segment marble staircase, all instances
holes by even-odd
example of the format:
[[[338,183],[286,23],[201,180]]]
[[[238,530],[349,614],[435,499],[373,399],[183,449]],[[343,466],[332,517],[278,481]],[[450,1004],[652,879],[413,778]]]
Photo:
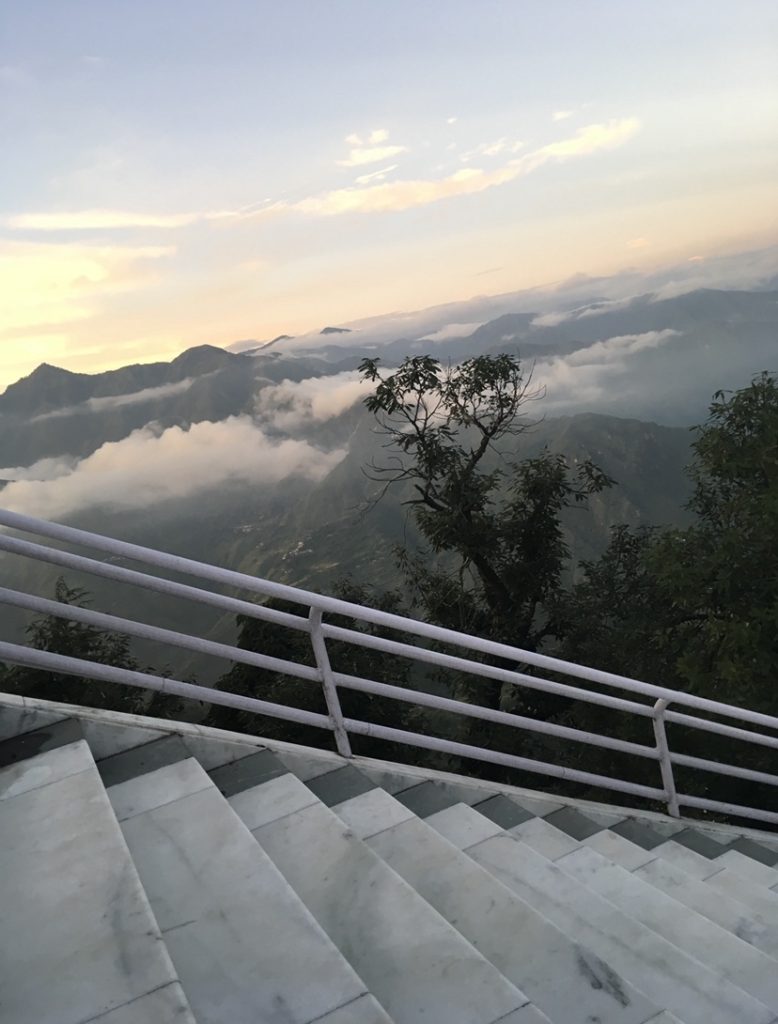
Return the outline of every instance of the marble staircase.
[[[778,1024],[778,834],[583,802],[390,763],[334,754],[200,727],[0,695],[0,1020],[5,1024],[675,1024]]]

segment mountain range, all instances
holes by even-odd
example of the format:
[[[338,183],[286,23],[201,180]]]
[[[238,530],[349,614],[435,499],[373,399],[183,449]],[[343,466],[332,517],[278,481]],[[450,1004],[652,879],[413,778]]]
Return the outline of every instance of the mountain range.
[[[429,335],[379,340],[368,330],[323,330],[315,342],[281,336],[270,347],[234,352],[208,345],[187,350],[172,361],[130,366],[98,374],[77,374],[44,363],[0,396],[0,504],[285,582],[323,590],[345,575],[384,588],[398,583],[393,547],[417,541],[401,492],[390,491],[377,503],[364,467],[382,454],[374,422],[360,401],[367,392],[356,371],[360,359],[380,357],[382,367],[396,366],[405,356],[431,353],[444,362],[505,351],[518,355],[546,391],[535,425],[515,454],[532,454],[545,446],[572,459],[591,458],[619,483],[593,500],[591,514],[572,512],[564,523],[574,562],[598,555],[614,523],[678,523],[688,521],[683,508],[690,487],[683,471],[690,455],[691,425],[703,419],[713,391],[747,385],[754,372],[775,367],[778,290],[755,291],[702,289],[666,299],[649,294],[623,300],[592,296],[569,308],[506,312],[480,325],[445,325]],[[226,637],[234,634],[234,623],[202,610],[176,608],[162,598],[143,599],[143,614],[165,624]],[[0,555],[0,570],[6,582],[44,593],[51,588],[54,570]],[[139,610],[137,593],[75,576],[71,582],[90,588],[103,607],[121,614]],[[14,636],[26,620],[6,613],[0,635]],[[207,679],[223,669],[199,661],[192,669]]]

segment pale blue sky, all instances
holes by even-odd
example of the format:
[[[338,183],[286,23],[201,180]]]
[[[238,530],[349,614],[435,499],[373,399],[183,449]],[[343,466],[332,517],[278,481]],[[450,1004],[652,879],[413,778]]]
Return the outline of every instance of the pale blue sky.
[[[26,0],[0,9],[0,350],[0,388],[44,359],[77,369],[94,369],[138,359],[166,358],[192,344],[291,333],[381,312],[530,286],[580,272],[598,273],[776,240],[778,6],[773,2],[562,0],[290,0],[209,0]]]

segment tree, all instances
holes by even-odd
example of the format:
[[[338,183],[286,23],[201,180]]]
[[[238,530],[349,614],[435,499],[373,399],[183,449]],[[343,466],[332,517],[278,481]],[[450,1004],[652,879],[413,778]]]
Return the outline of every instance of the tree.
[[[102,682],[61,673],[13,665],[4,669],[3,687],[6,691],[41,699],[138,714],[150,714],[159,717],[175,717],[181,711],[181,703],[177,698],[161,694],[150,695],[148,691],[134,687]],[[47,615],[36,617],[25,630],[29,646],[34,649],[134,671],[154,672],[150,667],[141,666],[131,652],[130,641],[126,635],[104,631],[68,619],[64,609],[62,615]],[[57,579],[54,590],[54,598],[63,605],[84,608],[90,604],[90,596],[86,590],[70,586],[62,576]]]
[[[688,529],[636,531],[618,528],[601,560],[584,565],[584,577],[565,601],[563,654],[570,659],[769,714],[778,715],[778,387],[777,376],[764,372],[739,391],[715,393],[707,422],[698,427],[689,474],[695,486],[688,506],[697,519]],[[773,753],[769,750],[674,726],[671,737],[677,749],[708,758],[741,761],[751,767],[774,772]],[[719,777],[714,788],[716,799],[749,805],[757,799],[753,784]],[[683,770],[678,774],[687,792],[705,793],[711,784],[710,775]],[[761,798],[765,807],[775,800],[775,790],[765,786]],[[581,721],[593,722],[598,712],[590,707],[581,713]]]
[[[402,485],[417,526],[431,551],[419,554],[399,553],[412,607],[432,622],[535,652],[559,633],[554,614],[570,553],[559,519],[568,507],[586,508],[588,497],[613,483],[590,459],[571,467],[565,458],[545,449],[532,457],[516,458],[516,440],[534,427],[526,408],[543,395],[515,357],[484,355],[447,368],[429,356],[407,358],[394,373],[381,374],[378,359],[364,359],[360,367],[363,378],[377,385],[364,404],[376,417],[387,454],[384,464],[370,466],[368,474],[386,487]],[[560,713],[567,702],[538,691],[491,684],[478,677],[458,675],[448,689],[457,699],[546,719]],[[517,733],[474,719],[460,719],[442,724],[437,716],[437,729],[465,742],[505,749],[515,748]],[[515,664],[484,657],[489,663],[514,668]]]
[[[514,355],[482,356],[445,368],[430,356],[407,358],[396,372],[382,377],[376,359],[364,359],[360,367],[363,378],[378,385],[364,403],[376,417],[390,454],[387,464],[371,467],[373,476],[387,486],[404,482],[412,487],[408,502],[420,531],[435,555],[448,554],[450,570],[437,565],[434,588],[425,586],[423,577],[430,571],[416,559],[406,558],[403,563],[416,589],[416,596],[428,611],[440,589],[461,594],[461,600],[450,603],[468,627],[533,651],[555,630],[549,611],[552,596],[559,590],[569,551],[559,522],[562,509],[584,505],[588,497],[613,483],[590,459],[572,469],[564,457],[544,450],[540,455],[517,460],[503,443],[532,429],[524,407],[543,396]]]
[[[328,714],[321,684],[237,662],[219,681],[218,687],[226,691],[324,715]],[[208,725],[316,747],[333,745],[332,735],[314,727],[213,704],[205,721]],[[240,615],[238,648],[312,667],[316,667],[309,635],[251,616]],[[410,667],[408,660],[342,641],[329,639],[327,643],[328,658],[334,672],[407,687]],[[396,700],[341,687],[338,694],[344,717],[403,729],[413,716],[410,706]],[[392,613],[400,611],[400,595],[395,592],[374,593],[347,578],[335,584],[334,595],[342,600],[371,606]],[[350,741],[355,753],[388,758],[400,751],[396,745],[351,734]],[[341,616],[326,616],[326,623],[359,631],[372,636],[383,636],[385,630]],[[307,610],[295,604],[274,599],[265,603],[267,608],[303,617]]]

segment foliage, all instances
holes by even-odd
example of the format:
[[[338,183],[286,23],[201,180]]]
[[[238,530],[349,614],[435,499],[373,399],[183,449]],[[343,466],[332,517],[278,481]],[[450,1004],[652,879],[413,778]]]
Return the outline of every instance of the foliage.
[[[778,714],[778,439],[778,379],[764,372],[743,389],[715,394],[707,422],[698,427],[689,474],[695,486],[688,506],[697,518],[688,529],[629,531],[624,526],[614,531],[610,547],[598,562],[584,565],[585,577],[564,603],[565,657],[772,715]],[[745,758],[749,767],[775,771],[770,750],[759,751],[697,731],[676,728],[672,737],[684,752],[731,761]],[[719,779],[716,784],[716,798],[748,805],[756,800],[753,784]],[[686,791],[706,792],[711,776],[681,771]],[[580,718],[595,729],[599,712],[590,707]],[[775,800],[774,789],[761,795],[765,807]]]
[[[524,434],[533,428],[524,408],[543,395],[513,355],[479,356],[447,369],[430,356],[407,358],[396,372],[382,376],[376,359],[364,359],[360,367],[364,379],[376,383],[375,392],[364,401],[386,438],[387,464],[370,467],[374,476],[386,484],[409,483],[413,494],[408,500],[421,533],[435,555],[448,554],[451,570],[440,561],[431,575],[426,559],[405,557],[402,563],[414,595],[427,615],[438,622],[442,593],[474,631],[533,650],[555,629],[549,614],[550,602],[559,590],[569,551],[559,520],[563,508],[585,505],[587,498],[613,482],[588,459],[571,468],[564,457],[545,450],[536,456],[516,461],[499,446],[502,440]]]
[[[42,699],[102,708],[130,713],[147,713],[162,717],[172,717],[180,711],[180,701],[165,695],[150,695],[145,690],[21,666],[6,667],[1,686],[8,692]],[[31,622],[26,631],[29,646],[35,650],[55,653],[78,659],[135,671],[151,671],[140,666],[131,652],[129,638],[122,634],[106,632],[69,619],[63,608],[63,615],[41,615]],[[55,584],[54,597],[61,605],[85,608],[91,603],[88,591],[68,585],[64,577],[59,577]]]
[[[315,683],[236,661],[217,686],[225,691],[326,715],[327,709],[321,686]],[[206,719],[208,725],[311,746],[332,746],[332,734],[318,728],[213,704]],[[238,616],[239,648],[311,667],[315,664],[309,635],[253,616]],[[326,645],[333,672],[389,683],[401,687],[408,687],[409,661],[340,640],[329,639]],[[338,693],[344,717],[403,729],[409,718],[408,706],[395,700],[340,687]],[[334,587],[334,595],[342,600],[371,606],[392,613],[400,612],[400,596],[393,591],[375,594],[345,578]],[[327,624],[356,630],[370,636],[383,636],[386,632],[367,623],[355,621],[346,616],[326,616]],[[355,752],[390,757],[393,745],[374,742],[352,734],[351,743]],[[305,624],[304,610],[298,605],[274,599],[265,604],[266,608],[296,616]]]

